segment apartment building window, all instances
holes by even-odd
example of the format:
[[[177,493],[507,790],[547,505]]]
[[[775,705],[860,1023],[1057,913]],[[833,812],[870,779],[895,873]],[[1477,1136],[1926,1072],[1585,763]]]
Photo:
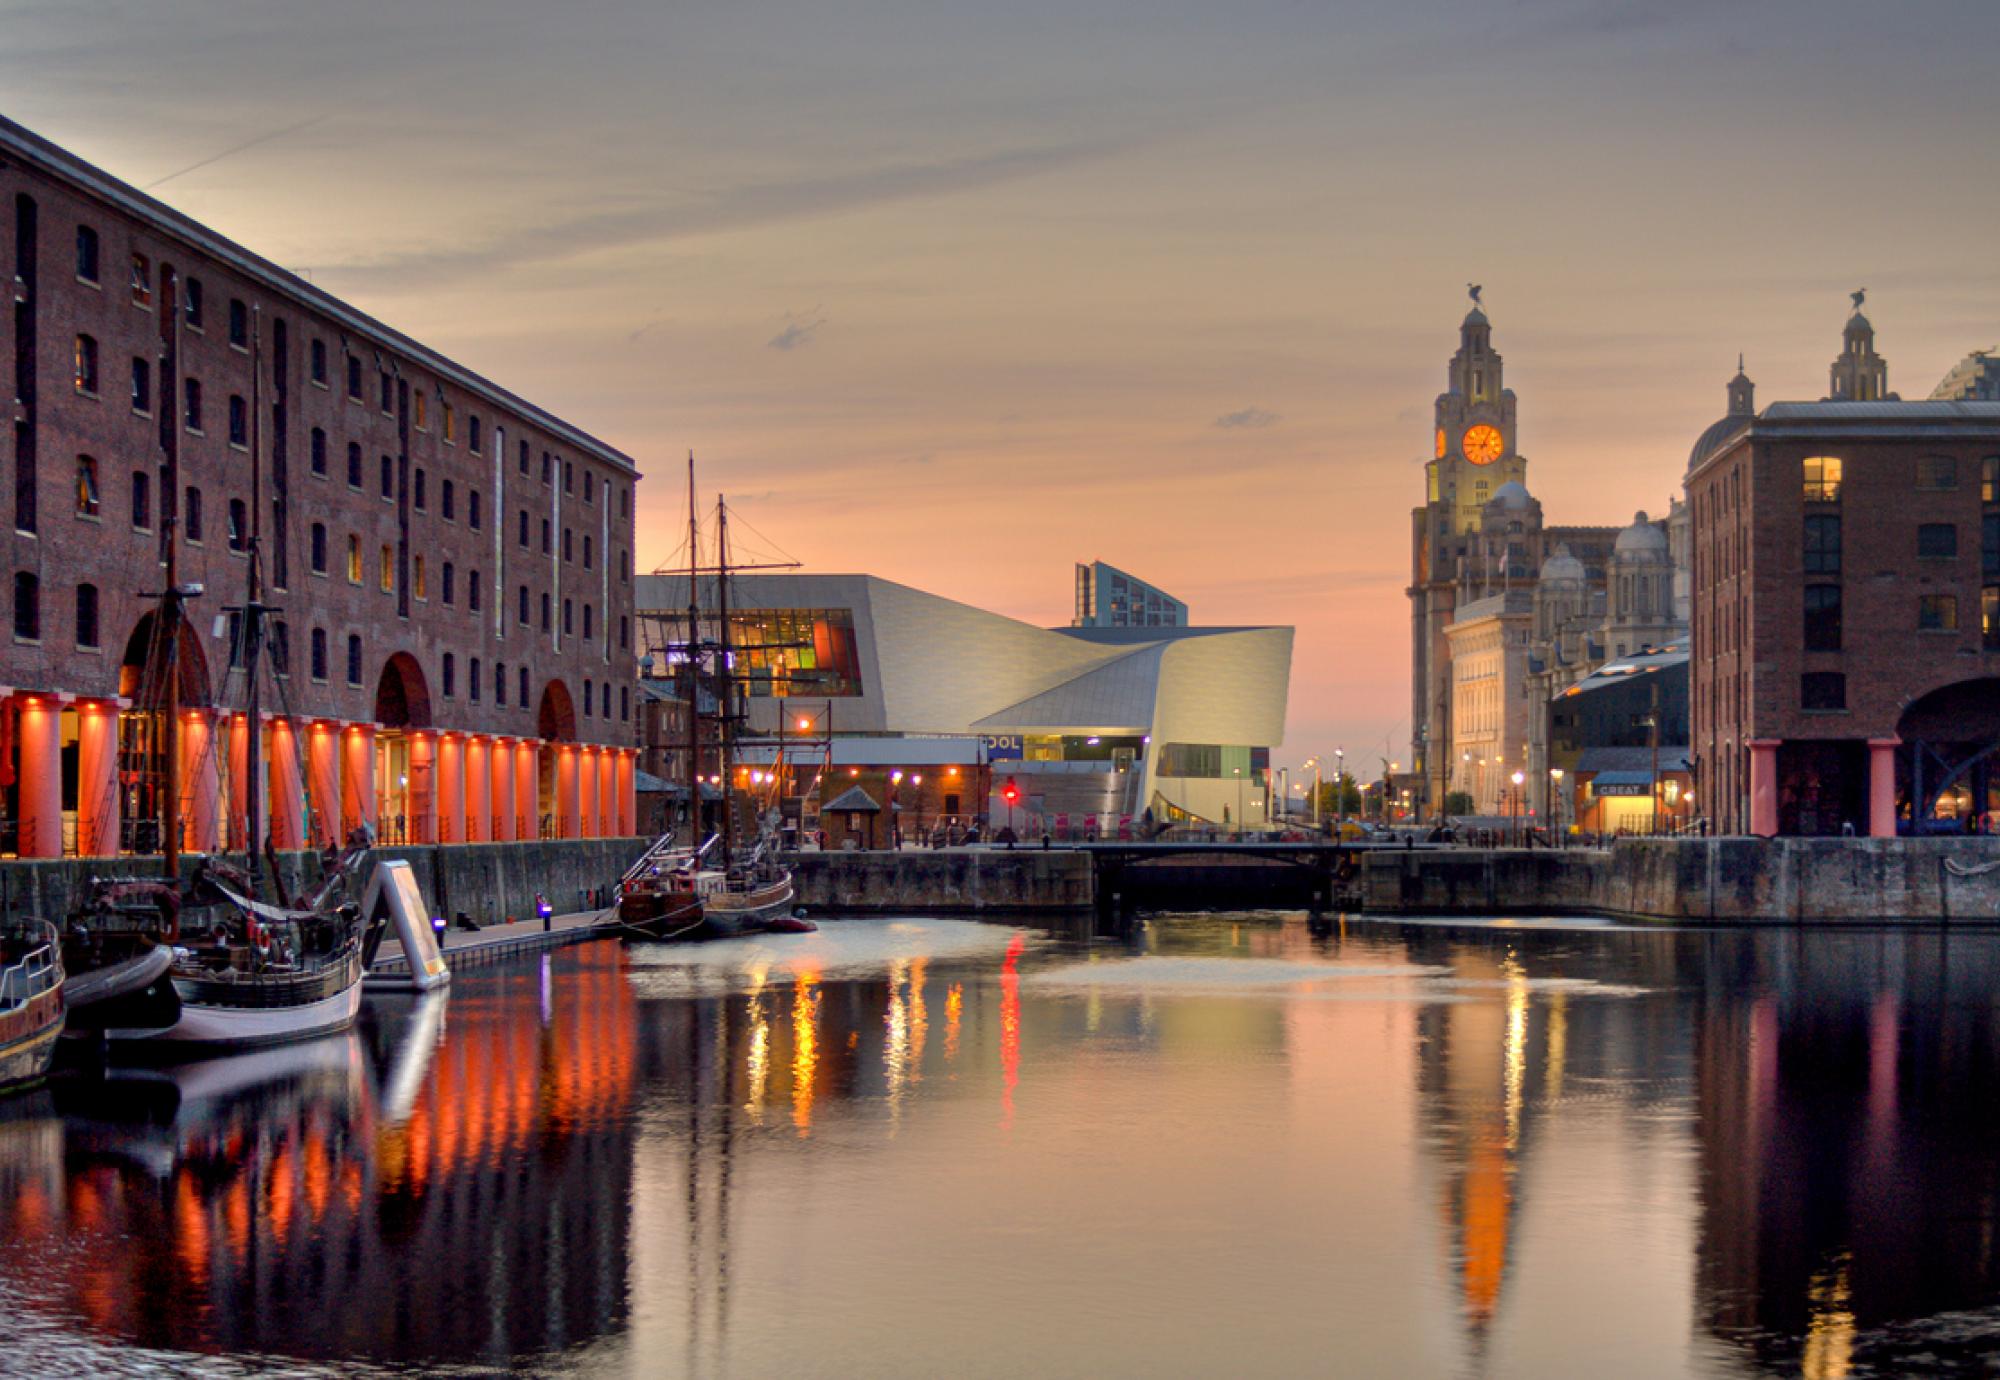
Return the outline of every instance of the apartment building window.
[[[100,281],[99,259],[99,238],[96,229],[85,225],[78,225],[76,239],[76,276],[84,281],[95,284]]]
[[[469,658],[468,666],[467,687],[468,699],[473,703],[480,703],[482,695],[482,667],[479,657]]]
[[[443,695],[448,698],[455,696],[456,684],[456,659],[454,653],[447,652],[441,657]]]
[[[565,563],[570,563],[573,559],[573,550],[572,529],[565,527],[562,533],[562,558]]]
[[[1837,651],[1841,649],[1842,593],[1839,585],[1808,585],[1804,591],[1804,648],[1809,651]]]
[[[98,465],[94,457],[86,455],[79,455],[76,464],[76,486],[75,501],[76,511],[79,516],[94,518],[99,516],[101,507],[99,486]]]
[[[594,568],[593,557],[593,540],[590,534],[586,533],[583,538],[582,546],[583,550],[583,568],[589,570]]]
[[[412,587],[414,595],[419,599],[427,599],[428,595],[425,557],[416,554],[413,558],[412,571]]]
[[[594,684],[592,680],[587,678],[584,683],[581,705],[584,718],[592,717],[594,706]]]
[[[441,484],[441,517],[447,521],[455,521],[455,487],[453,481],[446,479]]]
[[[327,529],[323,523],[313,522],[310,529],[309,550],[310,567],[311,573],[322,575],[327,574]]]
[[[469,610],[475,613],[481,611],[482,601],[480,572],[476,569],[469,572],[466,585],[467,603]]]
[[[393,549],[389,544],[382,544],[379,549],[378,585],[381,591],[385,593],[394,592],[394,568]]]
[[[418,430],[428,431],[428,396],[420,387],[412,390],[413,406],[413,423]]]
[[[2000,456],[1988,456],[1981,461],[1981,502],[1987,504],[2000,503]]]
[[[1807,574],[1839,574],[1841,567],[1841,518],[1837,515],[1811,514],[1804,517],[1804,537],[1803,568]]]
[[[475,414],[468,416],[468,446],[471,452],[475,454],[481,453],[482,447],[482,428],[481,419]]]
[[[228,405],[228,438],[231,445],[241,448],[247,448],[249,439],[248,434],[248,403],[242,396],[231,394]]]
[[[358,442],[349,442],[347,449],[347,482],[350,488],[359,491],[363,486],[363,465],[362,448]]]
[[[228,341],[231,346],[240,349],[247,349],[249,344],[249,315],[247,306],[241,299],[231,298],[228,309]]]
[[[480,530],[482,526],[482,512],[481,493],[475,489],[469,489],[466,496],[467,506],[467,524],[474,531]]]
[[[586,601],[582,607],[582,635],[584,640],[592,640],[594,636],[594,606]]]
[[[98,361],[98,344],[94,337],[87,334],[79,334],[75,339],[74,364],[74,385],[77,392],[93,396],[97,395],[99,382]]]
[[[620,685],[619,690],[619,717],[621,722],[629,722],[630,716],[630,690],[628,686]],[[948,811],[956,814],[956,808],[948,803]]]
[[[350,400],[357,402],[363,401],[362,381],[363,375],[360,357],[350,354],[346,357],[347,379],[347,394]]]
[[[99,620],[99,590],[94,584],[84,583],[76,586],[75,621],[75,645],[81,649],[97,649],[100,645]]]
[[[247,507],[243,499],[231,498],[227,506],[227,544],[230,551],[243,552],[247,550],[248,535],[247,526]]]
[[[151,527],[151,477],[146,471],[141,470],[131,473],[131,523],[134,528],[149,531]]]
[[[621,487],[619,491],[618,514],[620,519],[629,518],[630,498],[630,491]]]
[[[347,640],[346,679],[349,686],[358,687],[363,683],[363,664],[362,641],[359,635],[350,634]]]
[[[134,357],[132,361],[131,380],[131,406],[136,413],[149,414],[151,410],[151,370],[149,362],[141,357]]]
[[[14,595],[13,635],[18,641],[39,642],[40,636],[39,578],[31,572],[21,571],[15,575]]]
[[[552,530],[550,520],[545,518],[541,522],[541,554],[552,554]]]
[[[441,602],[447,606],[455,604],[455,566],[451,561],[447,561],[442,564],[441,575]]]
[[[1917,527],[1917,554],[1920,559],[1935,560],[1955,559],[1957,555],[1957,529],[1955,524],[1925,523]]]
[[[546,634],[552,630],[552,596],[545,592],[540,595],[540,630]]]
[[[531,449],[528,441],[524,439],[519,441],[517,450],[518,462],[518,472],[523,476],[528,476],[531,472]]]
[[[622,614],[619,619],[618,646],[621,651],[629,649],[629,618]]]
[[[443,403],[443,434],[445,442],[449,444],[456,444],[455,408],[449,403]]]
[[[148,256],[135,251],[131,254],[130,269],[130,285],[132,304],[150,310],[152,303],[151,271]]]
[[[310,377],[312,382],[322,387],[328,384],[327,370],[327,354],[325,342],[319,339],[313,339],[310,344],[309,357]]]
[[[202,405],[202,389],[199,380],[189,378],[184,381],[184,427],[190,432],[200,434],[203,428]]]
[[[1989,584],[1983,587],[1981,593],[1982,640],[1983,649],[1990,651],[2000,650],[2000,585]]]
[[[203,538],[201,491],[193,486],[187,486],[184,495],[183,533],[189,542],[199,543]]]
[[[507,678],[504,663],[495,663],[494,670],[494,701],[496,705],[504,707],[507,702],[506,688]]]
[[[518,519],[518,545],[524,549],[528,547],[530,538],[529,532],[530,526],[530,519],[527,510],[519,510]]]
[[[562,627],[563,635],[567,636],[572,635],[574,626],[573,609],[573,600],[566,598],[563,602],[563,614]]]
[[[1958,625],[1956,596],[1945,594],[1919,595],[1918,631],[1956,632]]]
[[[310,678],[316,682],[325,682],[328,677],[328,640],[326,630],[314,627],[311,631],[309,644],[310,666]]]
[[[518,621],[521,626],[530,626],[531,616],[530,590],[526,584],[519,586],[518,593]]]
[[[385,454],[380,457],[379,470],[379,486],[381,499],[390,500],[394,498],[394,462],[391,456]],[[416,505],[421,509],[421,501]]]
[[[310,435],[310,466],[312,474],[324,478],[328,471],[327,448],[327,437],[323,428],[314,427]]]
[[[1801,708],[1805,710],[1838,711],[1845,709],[1845,675],[1838,672],[1806,672],[1801,677]]]
[[[587,505],[595,505],[595,476],[587,470],[584,475],[583,490],[583,502]]]
[[[357,534],[349,534],[348,543],[347,578],[350,583],[359,586],[363,580],[363,562],[360,538]]]
[[[199,331],[203,329],[204,320],[203,305],[203,286],[199,279],[190,277],[185,279],[182,284],[183,300],[183,317],[185,325],[189,328]]]
[[[416,511],[425,511],[427,504],[427,473],[420,467],[412,473],[412,504]],[[385,466],[391,463],[388,457],[384,456]],[[385,491],[384,498],[389,497],[390,493]]]
[[[525,665],[518,669],[518,705],[526,709],[530,702],[530,675],[529,670]]]
[[[1804,481],[1803,498],[1805,502],[1834,502],[1839,500],[1843,473],[1843,461],[1835,457],[1814,457],[1803,460]]]
[[[272,621],[270,646],[271,664],[275,675],[288,677],[290,672],[289,647],[289,625],[287,621],[280,619]]]
[[[544,450],[542,454],[541,473],[541,482],[546,486],[552,485],[554,469],[554,460],[550,452]]]
[[[1917,488],[1921,490],[1955,490],[1958,486],[1957,460],[1953,457],[1944,456],[1920,457],[1917,463]]]
[[[2000,512],[1985,514],[1982,519],[1982,573],[1989,578],[2000,576]]]
[[[394,410],[395,392],[393,375],[386,370],[378,370],[380,410],[384,415],[391,415]],[[418,394],[420,401],[422,395]]]

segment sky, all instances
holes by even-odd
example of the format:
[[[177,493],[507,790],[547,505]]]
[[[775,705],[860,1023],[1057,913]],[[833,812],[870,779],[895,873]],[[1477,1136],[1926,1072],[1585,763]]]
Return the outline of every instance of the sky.
[[[1480,281],[1518,406],[1528,482],[1553,522],[1613,523],[1664,510],[1742,352],[1763,402],[1822,396],[1851,291],[1864,286],[1893,389],[1921,398],[1970,349],[2000,346],[2000,193],[1989,130],[2000,11],[1990,0],[1527,0],[1361,4],[1104,0],[693,0],[0,0],[0,111],[639,458],[639,568],[668,560],[685,514],[680,467],[688,450],[762,544],[820,571],[864,571],[1045,625],[1069,621],[1075,561],[1103,559],[1176,593],[1205,624],[1292,624],[1297,630],[1285,763],[1344,745],[1351,764],[1409,757],[1408,528],[1468,281]]]

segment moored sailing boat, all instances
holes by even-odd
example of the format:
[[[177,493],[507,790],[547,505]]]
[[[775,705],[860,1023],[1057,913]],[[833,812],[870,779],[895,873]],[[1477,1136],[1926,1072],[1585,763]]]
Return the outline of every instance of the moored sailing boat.
[[[64,1022],[63,969],[60,945],[53,927],[36,919],[0,926],[0,1089],[41,1079],[50,1066]]]

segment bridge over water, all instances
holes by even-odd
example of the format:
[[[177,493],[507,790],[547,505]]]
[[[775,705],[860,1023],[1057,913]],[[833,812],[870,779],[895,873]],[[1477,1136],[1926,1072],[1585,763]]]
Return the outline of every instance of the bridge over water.
[[[1322,839],[1297,842],[1176,840],[1147,842],[1095,842],[1070,846],[1092,859],[1100,922],[1122,930],[1136,909],[1209,909],[1300,908],[1322,912],[1355,901],[1354,883],[1362,855],[1376,851],[1432,851],[1444,845],[1399,841]]]

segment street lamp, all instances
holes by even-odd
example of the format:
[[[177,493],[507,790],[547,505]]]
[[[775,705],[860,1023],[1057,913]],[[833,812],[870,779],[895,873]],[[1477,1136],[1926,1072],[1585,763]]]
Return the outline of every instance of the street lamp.
[[[923,796],[921,790],[922,774],[914,774],[911,779],[917,796],[916,803],[917,823],[916,832],[920,849],[924,846],[926,837],[924,832],[923,809]]]
[[[1337,835],[1344,824],[1345,803],[1344,747],[1335,747],[1336,763],[1337,822],[1336,829]]]
[[[1302,767],[1309,766],[1314,770],[1311,802],[1311,816],[1315,834],[1319,830],[1321,815],[1321,768],[1320,759],[1315,755],[1306,760]]]
[[[1551,812],[1559,840],[1566,842],[1566,832],[1564,828],[1564,820],[1567,803],[1562,793],[1563,768],[1551,768],[1549,774],[1553,784]]]
[[[892,850],[900,852],[902,845],[902,838],[900,826],[900,814],[899,791],[903,776],[902,771],[896,770],[891,773],[890,812]]]
[[[1514,842],[1518,846],[1520,829],[1519,823],[1522,800],[1522,788],[1525,779],[1523,771],[1515,770],[1510,779],[1514,787],[1513,796]]]
[[[1244,796],[1244,786],[1241,768],[1232,768],[1232,773],[1236,779],[1238,787],[1238,806],[1235,824],[1236,835],[1240,841],[1243,830]]]

